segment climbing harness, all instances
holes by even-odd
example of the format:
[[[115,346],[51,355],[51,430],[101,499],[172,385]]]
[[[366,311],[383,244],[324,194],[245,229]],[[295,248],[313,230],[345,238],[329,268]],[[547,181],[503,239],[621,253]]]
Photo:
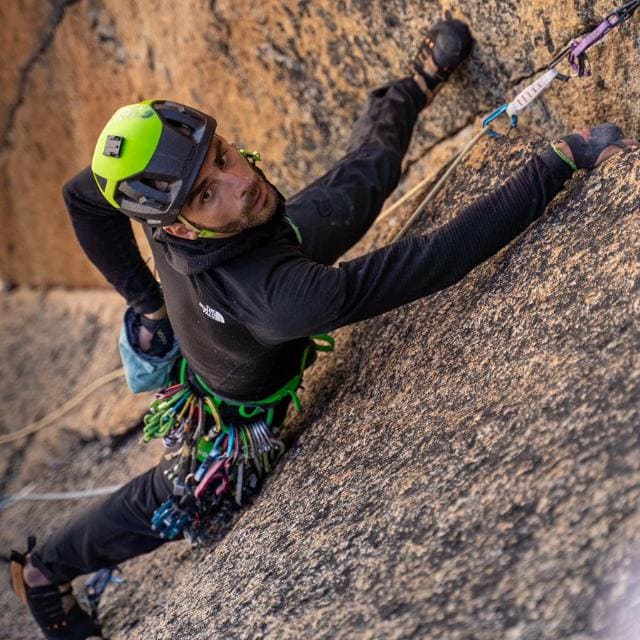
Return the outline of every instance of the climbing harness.
[[[395,236],[393,241],[400,240],[417,218],[438,193],[455,168],[485,134],[495,137],[499,135],[493,129],[493,125],[497,119],[504,115],[510,118],[509,131],[518,125],[518,113],[528,106],[557,79],[565,82],[574,77],[583,77],[591,75],[591,68],[586,52],[596,44],[602,41],[611,30],[629,20],[640,6],[640,0],[631,1],[609,13],[598,25],[595,29],[584,35],[578,40],[574,39],[553,58],[546,68],[545,72],[526,87],[510,102],[500,106],[484,118],[481,129],[466,145],[450,164],[445,172],[431,189],[417,208]],[[575,74],[566,75],[559,72],[556,67],[566,60]],[[414,188],[424,187],[432,181],[428,178]]]
[[[181,533],[194,545],[206,540],[209,517],[219,509],[222,502],[233,502],[237,508],[243,505],[243,499],[255,494],[261,481],[286,449],[280,434],[286,408],[291,401],[298,412],[302,407],[298,394],[304,371],[315,359],[316,351],[333,351],[334,339],[322,333],[311,338],[302,355],[299,373],[272,395],[257,401],[239,402],[219,395],[196,373],[191,370],[184,358],[180,362],[177,381],[158,392],[144,420],[143,442],[160,437],[169,452],[164,458],[174,463],[163,472],[173,484],[172,495],[152,514],[152,527],[161,537],[172,540]]]

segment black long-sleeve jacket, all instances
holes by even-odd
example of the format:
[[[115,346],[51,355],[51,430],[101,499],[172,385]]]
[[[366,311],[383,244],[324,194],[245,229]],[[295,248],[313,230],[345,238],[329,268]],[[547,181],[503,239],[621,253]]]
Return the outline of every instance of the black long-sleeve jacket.
[[[139,255],[128,219],[103,200],[87,168],[64,186],[64,195],[78,239],[89,257],[135,310],[148,313],[160,307],[164,296],[172,326],[189,363],[219,394],[243,401],[267,397],[297,373],[308,336],[369,318],[454,284],[479,263],[496,253],[538,217],[572,172],[555,154],[545,152],[542,157],[536,155],[500,188],[461,211],[459,215],[432,234],[410,237],[334,267],[311,259],[282,214],[266,224],[226,239],[187,241],[158,230],[146,230],[162,285],[162,292]],[[382,106],[391,113],[378,115],[383,121],[378,142],[398,169],[413,125],[395,142],[383,118],[414,121],[421,106],[419,101],[397,98]],[[375,130],[359,151],[353,151],[361,193],[378,189],[379,171],[367,170],[367,156],[379,161]],[[314,192],[325,190],[327,202],[335,196],[335,179],[315,185]]]

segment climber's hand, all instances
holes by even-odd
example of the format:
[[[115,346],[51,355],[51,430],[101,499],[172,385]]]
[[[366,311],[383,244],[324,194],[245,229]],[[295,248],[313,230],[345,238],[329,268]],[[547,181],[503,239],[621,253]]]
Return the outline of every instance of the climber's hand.
[[[169,320],[166,313],[166,308],[163,306],[159,311],[148,314],[141,314],[137,316],[138,346],[139,348],[150,355],[161,356],[167,353],[171,348],[173,344],[173,331]]]
[[[638,140],[631,138],[624,138],[621,130],[614,123],[605,123],[589,129],[586,128],[580,131],[564,137],[558,144],[559,148],[574,162],[578,169],[593,168],[601,164],[623,149],[640,146]]]

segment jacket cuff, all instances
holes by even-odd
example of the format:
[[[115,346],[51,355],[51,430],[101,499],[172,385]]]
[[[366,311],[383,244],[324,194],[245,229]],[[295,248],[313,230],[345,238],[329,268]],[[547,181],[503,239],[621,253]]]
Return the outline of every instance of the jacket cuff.
[[[426,94],[422,90],[413,77],[414,76],[410,76],[402,79],[400,82],[405,86],[407,91],[411,96],[415,106],[416,106],[417,110],[422,110],[427,104],[428,99]]]
[[[573,170],[568,163],[558,156],[551,146],[549,146],[539,155],[551,175],[556,179],[564,182],[572,176]]]
[[[136,313],[141,314],[145,314],[152,313],[159,310],[164,305],[164,298],[161,289],[158,287],[155,291],[144,296],[144,298],[134,301],[130,304]]]

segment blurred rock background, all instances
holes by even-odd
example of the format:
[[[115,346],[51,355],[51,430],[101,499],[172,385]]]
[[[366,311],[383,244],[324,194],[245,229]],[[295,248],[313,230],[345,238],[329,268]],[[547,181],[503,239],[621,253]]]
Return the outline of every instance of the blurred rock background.
[[[420,125],[407,165],[422,158],[425,171],[445,160],[428,152],[510,98],[546,66],[554,53],[614,7],[608,0],[570,2],[499,0],[465,2],[388,0],[254,2],[250,0],[47,0],[13,0],[0,4],[0,183],[0,211],[4,238],[0,248],[0,277],[16,284],[80,286],[105,286],[104,280],[84,258],[74,240],[59,192],[64,181],[89,163],[97,135],[117,107],[143,98],[169,97],[215,114],[223,136],[262,151],[266,173],[290,195],[339,159],[351,125],[370,89],[405,72],[420,36],[428,26],[447,13],[470,22],[477,42],[470,64],[448,86]],[[611,119],[636,132],[640,129],[639,43],[637,19],[609,36],[606,45],[593,50],[594,77],[583,81],[554,86],[523,118],[522,125],[550,138],[585,124]]]

